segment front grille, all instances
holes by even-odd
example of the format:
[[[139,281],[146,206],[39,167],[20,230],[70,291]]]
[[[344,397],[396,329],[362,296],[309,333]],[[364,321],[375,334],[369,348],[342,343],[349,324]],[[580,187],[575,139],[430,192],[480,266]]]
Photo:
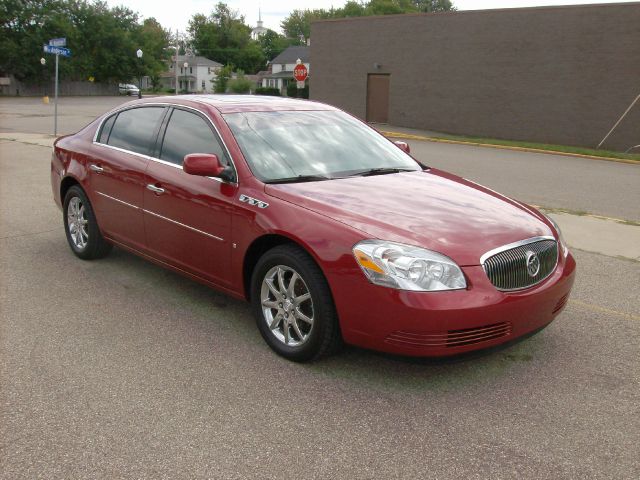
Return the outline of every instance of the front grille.
[[[511,325],[508,321],[499,323],[466,329],[451,330],[440,333],[431,333],[427,334],[398,331],[392,333],[384,340],[388,343],[401,346],[418,348],[422,347],[441,348],[450,348],[476,344],[507,336],[511,333]]]
[[[536,285],[549,276],[553,271],[557,263],[558,257],[557,243],[553,238],[537,237],[522,242],[518,242],[489,252],[482,257],[481,262],[484,269],[492,284],[500,290],[507,291],[523,289]],[[540,265],[536,265],[535,256]],[[537,266],[540,268],[532,268]]]

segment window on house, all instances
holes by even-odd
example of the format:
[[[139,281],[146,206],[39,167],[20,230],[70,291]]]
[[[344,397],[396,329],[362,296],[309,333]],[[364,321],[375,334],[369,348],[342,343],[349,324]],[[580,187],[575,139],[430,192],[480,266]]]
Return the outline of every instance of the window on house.
[[[203,79],[201,84],[202,86],[202,90],[205,90],[205,82]]]
[[[189,67],[189,73],[192,74],[193,72],[193,71],[192,67]]]

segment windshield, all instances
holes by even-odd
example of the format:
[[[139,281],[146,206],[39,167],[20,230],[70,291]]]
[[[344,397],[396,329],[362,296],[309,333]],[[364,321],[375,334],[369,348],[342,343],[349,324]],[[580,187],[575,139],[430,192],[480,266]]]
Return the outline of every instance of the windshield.
[[[367,172],[373,169],[391,169],[387,172],[421,169],[416,161],[375,131],[343,112],[335,111],[277,111],[273,112],[249,112],[228,114],[224,116],[255,176],[266,182],[303,177],[314,180],[325,177],[332,178]]]

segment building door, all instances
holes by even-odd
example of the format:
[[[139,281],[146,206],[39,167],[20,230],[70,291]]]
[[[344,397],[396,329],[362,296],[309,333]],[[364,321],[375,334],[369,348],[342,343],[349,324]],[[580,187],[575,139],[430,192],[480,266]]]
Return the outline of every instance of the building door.
[[[388,123],[389,101],[389,95],[390,75],[386,74],[369,74],[367,81],[367,105],[366,118],[368,122],[379,123]]]

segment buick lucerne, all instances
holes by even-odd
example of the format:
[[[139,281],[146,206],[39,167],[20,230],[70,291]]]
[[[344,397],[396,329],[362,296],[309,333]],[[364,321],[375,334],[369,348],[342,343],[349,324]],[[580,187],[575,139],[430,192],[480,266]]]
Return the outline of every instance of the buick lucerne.
[[[498,345],[534,332],[549,324],[565,306],[574,280],[576,264],[554,222],[534,208],[459,177],[421,164],[410,155],[408,145],[388,140],[366,124],[339,109],[317,102],[269,97],[192,95],[132,101],[103,115],[77,133],[55,141],[51,170],[53,196],[61,209],[68,244],[77,257],[88,260],[103,257],[115,245],[238,298],[250,301],[263,340],[280,355],[296,361],[312,360],[332,352],[342,343],[411,356],[446,356]]]

